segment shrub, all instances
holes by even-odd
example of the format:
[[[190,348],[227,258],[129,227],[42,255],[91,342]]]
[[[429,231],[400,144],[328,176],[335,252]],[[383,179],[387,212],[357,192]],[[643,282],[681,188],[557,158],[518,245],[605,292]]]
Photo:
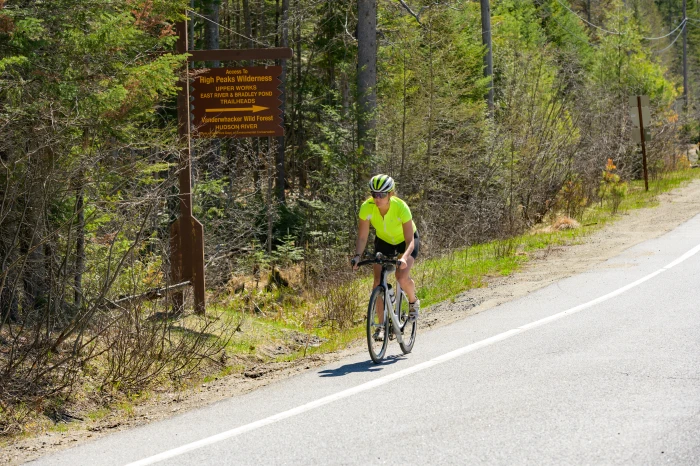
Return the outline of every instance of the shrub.
[[[622,201],[626,197],[628,190],[628,184],[620,179],[620,176],[613,172],[618,168],[614,164],[612,159],[609,158],[606,165],[605,169],[602,173],[602,179],[600,183],[598,194],[602,202],[607,200],[610,204],[611,214],[616,214]]]

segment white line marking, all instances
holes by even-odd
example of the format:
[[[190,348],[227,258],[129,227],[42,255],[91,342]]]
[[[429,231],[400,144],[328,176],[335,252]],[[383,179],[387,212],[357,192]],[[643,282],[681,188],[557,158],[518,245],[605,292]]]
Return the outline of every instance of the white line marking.
[[[700,244],[666,266],[627,285],[593,300],[553,315],[502,333],[444,354],[433,359],[342,391],[240,427],[229,430],[138,461],[127,464],[126,466],[143,466],[153,464],[242,434],[277,422],[320,407],[333,402],[386,384],[393,381],[451,360],[468,353],[504,340],[521,333],[544,325],[589,308],[615,297],[651,279],[677,265],[700,252]]]

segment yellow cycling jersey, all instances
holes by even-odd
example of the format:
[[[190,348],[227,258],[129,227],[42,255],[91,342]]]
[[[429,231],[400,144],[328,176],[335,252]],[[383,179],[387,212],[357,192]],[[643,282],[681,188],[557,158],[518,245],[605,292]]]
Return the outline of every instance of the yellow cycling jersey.
[[[370,220],[371,224],[376,229],[376,236],[389,244],[396,245],[404,242],[403,224],[411,220],[414,234],[417,229],[413,221],[411,212],[407,204],[396,196],[390,197],[390,207],[386,214],[382,216],[373,198],[367,200],[360,206],[359,217],[362,220]]]

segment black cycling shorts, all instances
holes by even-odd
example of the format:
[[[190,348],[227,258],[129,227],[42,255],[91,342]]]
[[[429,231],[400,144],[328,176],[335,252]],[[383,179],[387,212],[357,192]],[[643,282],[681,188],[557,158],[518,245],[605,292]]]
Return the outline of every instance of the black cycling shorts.
[[[406,245],[405,241],[395,245],[386,242],[378,237],[375,237],[374,248],[375,246],[375,253],[380,252],[389,257],[396,256],[406,251]],[[411,255],[415,260],[417,257],[419,252],[420,242],[417,230],[414,234],[414,248]]]

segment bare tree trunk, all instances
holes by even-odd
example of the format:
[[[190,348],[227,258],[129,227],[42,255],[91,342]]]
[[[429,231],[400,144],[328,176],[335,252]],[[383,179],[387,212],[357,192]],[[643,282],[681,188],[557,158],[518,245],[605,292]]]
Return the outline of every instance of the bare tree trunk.
[[[285,136],[277,137],[276,175],[277,173],[276,186],[276,192],[277,198],[280,203],[285,203]],[[288,25],[289,19],[289,0],[282,0],[281,13],[281,22],[280,26],[281,32],[281,47],[288,47],[288,41],[289,31]],[[284,128],[286,104],[286,86],[287,64],[287,60],[280,60],[280,64],[282,69],[280,77],[281,82],[280,89],[282,93],[280,97],[281,103],[280,107],[282,124]]]
[[[296,33],[297,77],[296,81],[297,85],[295,118],[297,122],[295,126],[296,136],[296,150],[302,147],[304,136],[303,120],[301,117],[301,108],[303,101],[303,87],[302,69],[301,42],[302,38],[301,29],[301,20],[298,19]],[[299,177],[299,192],[303,197],[303,192],[306,186],[305,163],[300,163],[301,167],[296,167],[299,162],[297,157],[293,166],[297,169],[297,173]]]
[[[689,107],[688,88],[689,87],[688,76],[687,69],[688,71],[687,60],[687,35],[688,27],[687,23],[682,27],[683,41],[683,57],[682,61],[683,67],[683,90],[684,106],[684,110],[686,113]],[[683,20],[687,19],[687,0],[683,0]]]
[[[9,216],[3,216],[4,224],[0,225],[0,329],[8,320],[15,321],[18,319],[18,293],[20,277],[16,267],[13,263],[19,259],[18,243],[19,235],[19,223],[15,219],[9,220]],[[0,194],[7,194],[0,191]]]
[[[232,48],[232,32],[233,26],[232,22],[231,5],[230,0],[225,0],[222,4],[223,9],[221,15],[222,13],[221,23],[226,25],[225,27],[226,31],[224,34],[223,38],[220,42],[220,48],[224,48],[227,49]],[[224,46],[221,46],[221,42],[223,42]]]
[[[300,57],[292,57],[290,77],[291,84],[289,93],[291,114],[289,120],[289,131],[287,135],[290,141],[298,140],[295,132],[296,128],[295,123],[296,122],[295,113],[299,87],[299,81],[295,71],[295,58],[298,59]],[[296,171],[295,173],[296,155],[296,150],[292,147],[287,165],[288,170],[286,176],[290,182],[286,183],[292,193],[296,187],[295,182]],[[292,23],[292,41],[296,40],[296,31],[300,21],[297,17]],[[299,0],[296,0],[295,5],[298,6]]]
[[[241,14],[242,8],[240,0],[236,0],[236,13],[237,13],[235,18],[236,24],[235,30],[240,34],[242,30],[241,23]],[[242,48],[242,41],[240,35],[235,34],[233,40],[235,44],[235,48]]]
[[[85,224],[84,205],[83,178],[82,173],[78,179],[79,185],[76,194],[77,233],[76,244],[76,253],[74,277],[74,304],[76,311],[80,309],[82,302],[83,291],[82,286],[82,282],[85,260]]]
[[[272,250],[273,234],[273,208],[274,210],[273,200],[272,167],[272,137],[267,138],[268,143],[266,152],[267,184],[267,209],[266,207],[268,224],[267,235],[267,253],[270,254]]]
[[[364,155],[368,160],[375,154],[375,136],[377,101],[376,89],[377,77],[377,41],[376,37],[377,19],[377,0],[358,0],[358,25],[357,29],[358,51],[358,74],[357,78],[359,110],[358,125],[358,139]]]
[[[254,185],[256,192],[262,196],[262,187],[260,181],[260,177],[259,173],[261,169],[260,154],[260,142],[259,138],[252,138],[251,142],[252,146],[252,153],[255,157],[253,174],[254,180]],[[247,37],[247,42],[248,48],[254,48],[252,17],[250,7],[250,0],[242,0],[243,4],[243,12],[245,27],[245,34]],[[246,64],[252,67],[255,63],[252,59]]]
[[[342,105],[342,112],[343,117],[347,118],[349,113],[350,107],[350,85],[347,73],[343,71],[340,76],[340,82]]]
[[[399,186],[401,186],[404,179],[404,171],[406,151],[405,143],[406,137],[406,127],[407,101],[406,103],[407,95],[406,70],[406,52],[404,49],[403,56],[403,88],[402,111],[402,123],[401,146],[401,160],[399,174]]]
[[[482,41],[482,42],[486,48],[486,52],[484,58],[484,71],[485,77],[490,78],[489,87],[487,95],[487,101],[489,114],[492,118],[494,110],[493,68],[492,48],[491,33],[491,16],[489,0],[481,0]]]
[[[429,33],[429,97],[428,120],[428,137],[426,155],[426,177],[430,177],[432,151],[433,137],[433,122],[434,118],[433,114],[434,108],[434,74],[433,51],[432,20],[428,23]],[[430,197],[429,183],[426,183],[426,200]]]
[[[216,0],[208,0],[204,5],[204,14],[209,20],[205,20],[205,49],[211,50],[214,49],[219,49],[219,41],[220,37],[219,24],[219,2]],[[213,68],[217,68],[221,65],[219,61],[211,61],[208,65]]]
[[[187,22],[188,26],[188,50],[195,50],[194,43],[194,29],[195,17],[190,16],[190,20]],[[195,5],[194,4],[194,0],[190,0],[190,9],[194,10]],[[189,64],[190,68],[194,64]]]
[[[258,37],[262,38],[264,43],[267,43],[267,38],[268,28],[266,10],[266,2],[267,1],[263,0],[259,2],[258,11],[259,15],[258,16],[260,23],[260,32],[258,35]]]
[[[243,12],[245,27],[245,34],[248,39],[248,48],[253,48],[252,29],[252,25],[250,9],[249,0],[243,0]]]
[[[220,12],[219,0],[208,0],[204,5],[205,16],[210,19],[205,21],[205,49],[210,50],[220,49],[220,30],[219,26]],[[221,159],[221,139],[215,139],[211,141],[211,155],[207,157],[208,161],[208,168],[211,174],[214,179],[220,179],[222,175],[221,169],[223,162]],[[220,67],[220,61],[212,61],[207,63],[207,66],[214,68]]]
[[[41,202],[44,193],[34,185],[32,191],[27,195],[35,200],[29,200],[27,223],[23,230],[23,254],[26,258],[26,264],[23,270],[24,303],[22,308],[29,310],[39,310],[47,304],[48,285],[46,269],[45,249],[41,244],[45,237],[45,228],[43,215],[44,207]]]

